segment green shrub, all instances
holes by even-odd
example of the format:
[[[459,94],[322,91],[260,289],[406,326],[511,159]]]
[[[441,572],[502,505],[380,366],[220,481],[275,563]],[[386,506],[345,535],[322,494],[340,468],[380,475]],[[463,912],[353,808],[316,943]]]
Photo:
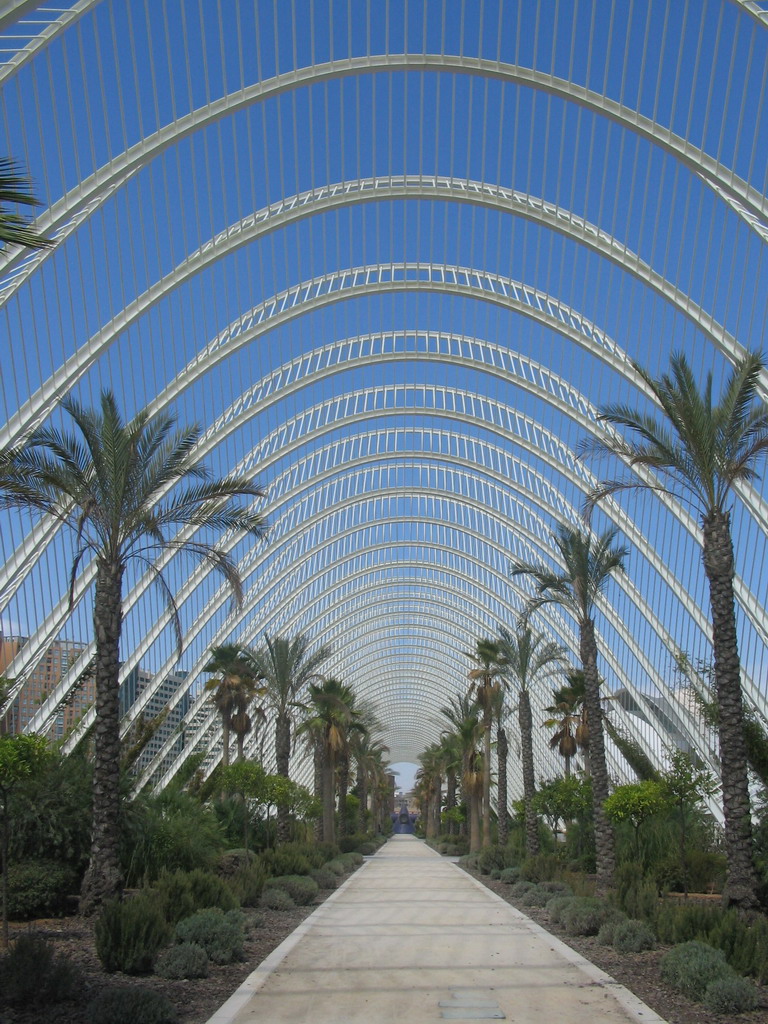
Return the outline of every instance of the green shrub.
[[[264,908],[279,911],[287,911],[295,908],[295,904],[293,900],[287,892],[280,888],[266,888],[263,892],[260,899],[260,906]]]
[[[613,946],[619,953],[634,953],[654,949],[656,944],[655,936],[645,921],[628,919],[616,922],[613,939]]]
[[[731,966],[740,973],[750,975],[760,982],[768,981],[768,920],[763,916],[745,916],[735,909],[728,909],[718,906],[704,906],[694,903],[678,904],[664,903],[661,908],[656,923],[656,932],[660,941],[671,944],[699,940],[722,950]]]
[[[258,860],[248,865],[245,865],[226,879],[227,883],[237,902],[242,907],[257,907],[266,879],[266,873],[262,864]]]
[[[244,868],[251,866],[257,860],[257,856],[252,850],[238,849],[231,849],[223,853],[220,857],[216,869],[218,874],[228,878],[238,873]]]
[[[361,833],[339,837],[338,846],[341,853],[355,852],[359,852],[359,847],[364,843],[368,843],[368,835]]]
[[[709,984],[718,978],[732,975],[732,970],[728,967],[723,952],[696,940],[673,947],[661,960],[661,976],[664,981],[689,998],[699,1001],[703,999]]]
[[[644,920],[655,923],[658,915],[659,903],[655,881],[643,875],[643,867],[640,863],[626,862],[616,869],[614,876],[614,898],[617,906],[631,918]]]
[[[224,879],[210,872],[199,870],[162,873],[150,890],[152,900],[159,906],[167,921],[172,924],[202,909],[216,907],[224,911],[235,909],[238,905],[238,901],[231,888]]]
[[[211,961],[218,964],[226,964],[243,959],[243,949],[245,937],[245,922],[242,912],[238,910],[231,910],[225,913],[216,907],[200,911],[178,923],[176,927],[176,938],[178,943],[193,943],[203,948]]]
[[[313,878],[320,889],[336,889],[338,882],[338,877],[333,871],[329,871],[327,868],[318,868],[312,870],[309,877]]]
[[[311,858],[313,865],[317,861],[316,866],[320,867],[326,864],[330,860],[336,859],[340,852],[339,847],[335,844],[327,842],[321,842],[319,843],[307,844],[308,851],[311,851]]]
[[[269,879],[267,883],[267,889],[277,888],[286,891],[296,905],[310,905],[318,895],[319,887],[316,881],[309,876],[293,875],[288,875]]]
[[[360,854],[364,856],[370,856],[376,853],[378,848],[375,844],[369,841],[364,841],[356,848]],[[447,847],[444,853],[448,853]]]
[[[323,863],[313,863],[320,858],[316,856],[310,860],[310,850],[301,851],[291,844],[285,844],[277,848],[265,850],[260,855],[267,874],[274,877],[288,875],[308,875],[313,867],[319,867]]]
[[[616,916],[608,919],[601,926],[597,934],[597,940],[599,944],[607,946],[612,946],[614,941],[614,937],[616,930],[619,925],[627,920],[626,915],[619,911],[616,911]]]
[[[177,980],[207,977],[209,969],[209,959],[205,949],[195,943],[186,942],[173,946],[160,955],[156,967],[156,973],[165,979]]]
[[[89,1024],[145,1024],[176,1024],[178,1018],[174,1008],[165,996],[151,989],[131,986],[104,988],[86,1007],[86,1019]]]
[[[659,862],[655,869],[654,875],[659,888],[669,891],[681,892],[685,891],[687,881],[687,891],[695,893],[722,893],[726,872],[726,859],[724,854],[705,850],[692,849],[687,851],[684,865],[679,855],[669,857]]]
[[[551,921],[557,924],[562,923],[562,916],[564,912],[578,897],[567,895],[555,895],[550,898],[546,904],[546,909]]]
[[[560,860],[555,854],[547,853],[542,853],[526,858],[520,865],[520,878],[535,882],[549,881],[555,878],[562,866]]]
[[[68,904],[67,897],[78,891],[78,880],[75,871],[66,865],[47,860],[31,860],[26,862],[10,865],[8,869],[8,885],[9,889],[8,912],[9,919],[24,920],[39,917],[48,917],[61,915],[71,908]]]
[[[477,868],[481,874],[488,875],[493,868],[501,870],[507,866],[505,849],[497,846],[483,848],[477,855]]]
[[[553,895],[572,895],[573,891],[571,887],[568,883],[561,881],[553,881],[545,881],[538,884],[538,888]]]
[[[364,863],[364,858],[362,854],[357,851],[352,851],[347,853],[342,853],[339,858],[344,864],[348,866],[348,869],[358,867]]]
[[[551,898],[553,894],[540,886],[536,885],[521,896],[520,901],[522,905],[530,907],[545,907]]]
[[[755,1009],[758,1004],[758,995],[754,984],[743,977],[735,974],[716,978],[708,985],[704,994],[704,1003],[715,1012],[720,1014],[740,1013]]]
[[[525,895],[526,893],[535,888],[535,883],[527,880],[521,880],[514,883],[511,888],[510,892],[513,897],[519,898]]]
[[[325,866],[326,869],[332,871],[336,876],[341,877],[348,872],[344,863],[341,859],[334,859],[327,862]]]
[[[607,907],[598,900],[587,897],[575,897],[571,903],[562,910],[561,921],[568,935],[597,935],[609,912]]]
[[[120,971],[127,974],[149,973],[152,969],[154,956],[170,937],[170,929],[158,904],[146,896],[141,895],[123,902],[115,901],[105,904],[96,923],[94,931],[96,951],[104,969],[109,973]]]
[[[11,946],[9,951],[0,961],[0,1001],[10,1005],[23,1006],[61,1002],[75,999],[79,996],[82,986],[82,977],[78,968],[66,959],[54,956],[53,947],[43,938],[33,933],[22,933]]]
[[[513,884],[519,880],[520,876],[520,869],[516,866],[503,868],[500,873],[500,881],[509,884]]]

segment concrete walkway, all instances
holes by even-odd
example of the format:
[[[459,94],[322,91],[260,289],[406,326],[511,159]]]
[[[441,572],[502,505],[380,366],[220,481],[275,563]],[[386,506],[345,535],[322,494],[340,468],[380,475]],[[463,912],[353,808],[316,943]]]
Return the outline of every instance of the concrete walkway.
[[[569,1024],[665,1023],[656,1014],[610,978],[415,837],[397,835],[356,872],[262,963],[207,1024],[386,1024],[395,1021],[411,1024],[449,1020],[505,1019],[520,1024],[557,1020]]]

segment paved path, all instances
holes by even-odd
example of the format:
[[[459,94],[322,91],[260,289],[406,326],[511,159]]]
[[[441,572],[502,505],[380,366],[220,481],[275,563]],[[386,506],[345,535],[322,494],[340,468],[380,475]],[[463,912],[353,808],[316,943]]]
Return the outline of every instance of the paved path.
[[[413,836],[396,836],[356,872],[259,967],[207,1024],[423,1024],[445,1020],[505,1019],[520,1024],[561,1021],[565,1024],[638,1024],[665,1024],[656,1014],[610,978]]]

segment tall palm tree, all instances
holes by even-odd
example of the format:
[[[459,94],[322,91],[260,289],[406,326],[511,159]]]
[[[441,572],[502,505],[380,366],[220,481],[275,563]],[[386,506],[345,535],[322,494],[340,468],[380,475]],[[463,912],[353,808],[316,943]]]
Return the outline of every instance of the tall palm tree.
[[[417,788],[420,796],[424,822],[425,834],[427,838],[434,838],[440,833],[440,815],[442,804],[442,783],[445,763],[443,751],[439,743],[433,743],[424,750],[419,758],[421,766],[416,774]]]
[[[503,669],[500,663],[499,645],[494,639],[484,638],[476,641],[476,651],[469,654],[476,667],[467,673],[473,682],[473,691],[482,714],[483,742],[482,814],[483,826],[482,847],[488,847],[492,845],[490,796],[491,782],[491,738],[494,698],[501,686],[500,678]]]
[[[541,633],[535,633],[527,623],[521,621],[513,634],[504,628],[500,629],[499,654],[504,666],[504,678],[507,685],[516,689],[518,700],[518,720],[521,742],[526,836],[526,847],[528,856],[533,856],[540,851],[538,818],[533,806],[535,794],[535,779],[532,734],[533,724],[530,697],[530,691],[533,686],[561,671],[565,660],[565,649]]]
[[[215,673],[216,677],[207,682],[205,689],[211,692],[213,702],[222,719],[222,766],[226,768],[230,762],[230,733],[235,730],[238,741],[238,760],[243,760],[243,740],[250,728],[250,716],[246,713],[250,702],[261,691],[257,688],[256,679],[244,648],[236,643],[212,647],[210,660],[203,670],[207,673]]]
[[[497,797],[497,815],[498,819],[497,834],[497,841],[499,846],[506,847],[509,836],[508,786],[508,759],[509,747],[505,724],[510,712],[506,688],[500,687],[493,700],[492,717],[496,724]]]
[[[119,863],[120,759],[119,710],[118,702],[123,582],[130,561],[153,574],[169,601],[180,648],[182,635],[170,591],[152,558],[162,551],[185,552],[223,574],[239,601],[242,587],[236,567],[221,550],[202,540],[180,540],[176,531],[181,527],[242,530],[262,538],[265,529],[262,516],[232,500],[263,496],[256,484],[240,476],[213,479],[194,459],[200,430],[194,428],[177,431],[172,416],[142,412],[129,422],[123,420],[112,392],[102,393],[100,410],[88,410],[70,397],[61,403],[76,425],[78,434],[48,426],[35,431],[24,446],[2,455],[0,507],[22,507],[55,517],[72,528],[76,544],[71,574],[72,585],[82,561],[90,555],[97,565],[94,601],[96,715],[93,784],[93,831],[90,863],[83,882],[80,907],[86,913],[119,891],[123,882]]]
[[[443,760],[446,783],[445,809],[450,812],[457,804],[457,788],[458,774],[461,769],[461,752],[456,733],[446,731],[441,735],[440,744]],[[451,820],[448,829],[450,835],[458,835],[459,826],[457,822]]]
[[[481,848],[480,817],[483,784],[482,761],[478,748],[483,732],[477,700],[469,693],[455,695],[440,711],[450,724],[449,732],[455,733],[457,746],[461,753],[461,781],[463,798],[466,805],[469,824],[470,852],[476,852]]]
[[[636,363],[635,368],[664,412],[661,419],[623,405],[607,405],[599,418],[624,429],[625,436],[609,435],[582,447],[582,453],[614,454],[632,466],[641,466],[654,471],[655,478],[626,477],[601,483],[590,497],[591,503],[624,489],[653,489],[676,495],[696,507],[702,526],[702,559],[710,590],[715,691],[719,710],[720,753],[728,871],[723,895],[725,903],[746,908],[757,907],[757,877],[752,857],[752,833],[733,581],[735,571],[730,506],[733,484],[757,479],[757,467],[768,451],[768,410],[758,394],[759,379],[765,364],[761,354],[749,353],[737,362],[725,383],[718,405],[714,403],[712,372],[708,374],[702,391],[683,353],[671,358],[671,372],[656,379]]]
[[[585,685],[585,701],[590,727],[590,764],[592,783],[598,892],[603,893],[611,888],[615,866],[615,854],[613,830],[602,805],[609,794],[609,780],[606,761],[599,688],[594,617],[595,603],[614,573],[623,572],[627,550],[615,544],[617,530],[609,530],[598,536],[561,524],[554,537],[563,569],[556,572],[545,566],[514,560],[509,567],[511,576],[525,575],[532,578],[539,593],[529,606],[531,612],[546,603],[557,603],[569,611],[578,624],[580,653]]]
[[[21,171],[16,163],[8,157],[1,157],[0,162],[0,252],[6,245],[17,245],[29,248],[42,248],[51,244],[51,240],[44,237],[30,227],[30,219],[23,215],[9,211],[8,206],[36,207],[42,204],[32,194],[30,181]]]
[[[350,687],[331,677],[320,684],[310,683],[307,708],[307,717],[296,732],[310,735],[321,754],[323,824],[323,841],[335,842],[335,825],[334,814],[336,769],[340,753],[347,750],[350,732],[364,730],[354,709],[354,693]]]
[[[549,741],[550,749],[557,749],[565,762],[565,778],[571,777],[571,761],[579,749],[587,752],[589,744],[589,734],[584,701],[584,691],[583,672],[579,670],[572,670],[567,673],[569,681],[566,685],[552,690],[553,704],[544,709],[552,716],[543,723],[545,727],[555,730]]]
[[[309,683],[319,679],[319,669],[331,654],[331,647],[327,644],[311,650],[311,639],[302,633],[292,637],[278,635],[270,638],[266,633],[263,646],[249,652],[249,658],[254,672],[266,685],[266,701],[275,714],[275,752],[276,774],[289,778],[290,761],[292,745],[292,730],[296,713],[296,702]],[[277,839],[279,843],[288,841],[290,832],[289,807],[278,804],[277,813]]]
[[[361,834],[367,831],[368,807],[369,796],[373,796],[377,780],[384,768],[384,756],[389,752],[389,748],[373,735],[375,729],[366,724],[367,732],[354,731],[350,738],[350,750],[356,766],[356,775],[359,804],[357,830]]]

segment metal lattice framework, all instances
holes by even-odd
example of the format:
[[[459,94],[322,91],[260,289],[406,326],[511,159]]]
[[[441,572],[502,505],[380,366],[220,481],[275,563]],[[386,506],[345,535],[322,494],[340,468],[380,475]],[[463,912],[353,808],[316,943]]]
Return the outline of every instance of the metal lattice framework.
[[[204,567],[189,573],[176,555],[161,561],[182,617],[186,646],[179,662],[170,619],[144,574],[127,579],[121,677],[126,686],[140,669],[149,680],[125,712],[123,729],[161,697],[179,710],[180,724],[143,762],[136,784],[162,788],[195,752],[210,772],[221,757],[220,722],[203,690],[210,646],[302,631],[334,648],[330,669],[376,703],[393,761],[412,761],[440,733],[439,708],[466,684],[468,649],[520,613],[529,591],[507,575],[510,556],[556,562],[551,533],[558,523],[575,523],[595,473],[574,455],[581,438],[607,430],[596,417],[606,397],[652,409],[651,397],[632,361],[657,374],[676,350],[719,378],[741,354],[762,346],[768,312],[768,19],[765,4],[744,0],[559,0],[554,6],[525,0],[247,0],[79,0],[53,10],[31,0],[12,0],[0,9],[0,121],[5,151],[26,164],[43,204],[37,224],[55,243],[39,252],[9,248],[0,257],[3,362],[0,446],[21,443],[33,428],[58,417],[61,398],[72,393],[89,405],[108,384],[129,412],[167,410],[204,428],[195,456],[215,473],[243,472],[266,487],[267,541],[223,534],[217,541],[239,564],[247,591],[239,610]],[[598,610],[602,665],[616,725],[658,763],[680,743],[716,767],[716,743],[691,697],[690,682],[711,657],[699,524],[685,505],[662,494],[603,502],[594,517],[596,527],[617,526],[631,552],[626,579],[617,581]],[[26,729],[56,733],[91,661],[94,564],[84,564],[69,598],[70,539],[54,522],[7,514],[1,519],[0,632],[18,640],[1,671],[15,681],[1,714],[15,708]],[[768,495],[761,479],[735,494],[736,584],[745,693],[754,712],[766,719]],[[25,710],[25,694],[55,647],[70,651],[66,665]],[[551,609],[537,620],[578,658],[574,624]],[[542,729],[534,743],[541,778],[558,768]],[[71,750],[94,719],[86,707],[64,740]],[[632,775],[617,748],[608,746],[615,779]],[[550,693],[533,694],[534,719],[542,721]],[[248,739],[254,754],[273,756],[261,733]],[[168,694],[167,680],[182,670],[185,684]]]

